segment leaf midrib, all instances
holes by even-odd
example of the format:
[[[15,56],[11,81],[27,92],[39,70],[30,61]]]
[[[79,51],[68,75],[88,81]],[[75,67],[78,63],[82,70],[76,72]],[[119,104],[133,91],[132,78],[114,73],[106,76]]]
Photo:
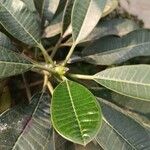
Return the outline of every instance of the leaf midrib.
[[[99,75],[99,78],[96,74],[94,77],[94,80],[98,80],[96,81],[101,80],[113,81],[116,82],[123,83],[137,85],[146,86],[150,86],[150,84],[139,82],[128,81],[126,80],[120,79],[120,80],[112,78],[100,77]]]
[[[5,5],[1,3],[1,4],[9,13],[16,21],[23,29],[34,41],[38,46],[39,44],[35,38],[26,30],[26,27],[25,29],[23,25],[22,27],[22,25],[17,19],[14,15],[14,14],[9,11]],[[4,26],[2,23],[1,24]],[[5,26],[4,28],[6,29]]]
[[[105,79],[101,79],[97,78],[97,79],[99,79],[97,80],[95,80],[96,79],[95,77],[94,80],[105,87],[108,89],[109,89],[116,92],[117,93],[118,93],[125,96],[130,97],[135,99],[136,97],[138,100],[149,101],[150,101],[150,99],[145,98],[136,96],[129,95],[124,93],[125,92],[118,91],[114,89],[113,89],[106,85],[102,83],[101,83],[98,81],[99,80],[104,80]],[[149,87],[150,85],[150,84],[148,85]],[[125,83],[127,83],[126,81]],[[111,80],[110,79],[110,81],[111,81]],[[114,81],[115,83],[115,80]],[[133,81],[133,83],[134,83],[134,82]],[[135,85],[136,85],[136,84],[135,83]]]
[[[81,134],[80,133],[83,143],[85,143],[82,130],[82,126],[81,126],[79,118],[77,113],[75,107],[72,96],[69,85],[67,80],[64,82],[66,82],[67,88],[69,95],[72,107],[77,121],[79,129]]]
[[[18,62],[20,63],[16,62],[11,62],[1,61],[0,59],[0,64],[9,64],[14,65],[12,64],[17,65],[23,65],[26,66],[24,65],[34,66],[30,63],[25,63],[21,62],[23,63]]]

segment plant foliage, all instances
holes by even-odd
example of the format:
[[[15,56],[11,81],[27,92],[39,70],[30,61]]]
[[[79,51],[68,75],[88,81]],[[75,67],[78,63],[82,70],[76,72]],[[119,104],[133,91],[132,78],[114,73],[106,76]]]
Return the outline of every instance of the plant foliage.
[[[140,29],[138,24],[128,18],[116,18],[110,19],[108,15],[119,5],[117,0],[108,1],[104,0],[28,0],[0,0],[0,84],[0,112],[4,111],[0,115],[0,150],[68,150],[84,149],[97,150],[150,150],[150,112],[149,108],[150,104],[150,67],[149,63],[150,47],[150,29]],[[7,92],[5,94],[3,84],[6,83]],[[24,94],[20,93],[18,87],[24,90]],[[34,79],[34,83],[27,83]],[[26,75],[30,78],[26,80]],[[23,95],[27,94],[27,98]],[[11,84],[15,82],[14,86]],[[8,87],[11,89],[9,92]],[[4,110],[6,108],[10,109]]]

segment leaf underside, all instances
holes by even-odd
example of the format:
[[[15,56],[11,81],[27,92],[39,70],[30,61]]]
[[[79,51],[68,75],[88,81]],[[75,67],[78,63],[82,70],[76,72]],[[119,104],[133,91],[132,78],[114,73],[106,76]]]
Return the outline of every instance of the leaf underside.
[[[150,65],[132,65],[130,66],[124,66],[107,69],[94,75],[94,79],[95,81],[109,89],[121,94],[127,96],[134,98],[138,100],[150,101]]]

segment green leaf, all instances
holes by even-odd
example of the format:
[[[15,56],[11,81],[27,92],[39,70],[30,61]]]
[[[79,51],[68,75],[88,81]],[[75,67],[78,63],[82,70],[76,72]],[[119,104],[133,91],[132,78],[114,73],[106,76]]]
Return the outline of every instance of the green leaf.
[[[76,44],[78,43],[86,37],[91,32],[98,22],[101,17],[103,10],[105,6],[106,0],[75,0],[72,12],[72,23],[73,36],[73,40]]]
[[[75,143],[82,144],[80,145],[85,145],[91,141],[97,133],[100,127],[101,123],[101,110],[99,106],[96,102],[94,95],[88,91],[85,87],[79,84],[72,81],[66,80],[64,81],[58,85],[54,91],[52,99],[52,121],[53,125],[57,132],[65,138]]]
[[[63,15],[62,26],[62,36],[64,34],[70,25],[71,23],[71,14],[73,6],[75,0],[67,0]]]
[[[135,57],[142,56],[149,56],[150,54],[150,49],[149,51],[150,45],[150,30],[144,29],[140,30],[137,30],[130,33],[121,38],[113,36],[110,36],[99,39],[95,41],[88,47],[84,49],[82,53],[83,59],[87,62],[94,64],[101,65],[106,65],[119,64],[128,60]]]
[[[20,74],[31,69],[33,66],[27,59],[17,53],[14,52],[5,48],[0,46],[0,78],[2,78],[11,76],[15,75]]]
[[[55,150],[51,147],[53,147],[52,132],[52,128],[50,124],[50,111],[49,113],[50,107],[50,97],[48,94],[44,93],[45,94],[37,94],[33,97],[31,102],[29,106],[21,105],[22,106],[17,106],[14,108],[8,111],[0,116],[0,127],[1,131],[0,144],[0,149],[7,150],[11,149],[16,150],[16,149],[37,150],[46,150],[50,149],[51,150]]]
[[[103,149],[112,150],[122,150],[120,149],[127,150],[148,150],[150,146],[150,130],[149,130],[145,128],[140,124],[133,119],[134,118],[129,117],[127,113],[122,109],[121,109],[118,107],[101,99],[102,98],[97,98],[102,106],[102,111],[104,116],[103,120],[102,127],[96,138],[96,142],[97,141],[99,145],[103,147]]]
[[[53,17],[55,14],[60,2],[60,0],[34,0],[37,10],[38,10],[41,17],[41,18],[45,20],[46,19],[49,21],[51,21]]]
[[[150,65],[133,65],[129,66],[124,66],[107,69],[94,75],[94,77],[93,77],[95,81],[109,89],[110,89],[120,94],[134,98],[138,100],[150,101]]]
[[[37,16],[27,8],[26,4],[24,3],[20,0],[1,0],[0,3],[0,24],[12,35],[19,40],[25,43],[33,46],[37,46],[39,44],[40,40],[40,28],[39,24],[37,20]]]

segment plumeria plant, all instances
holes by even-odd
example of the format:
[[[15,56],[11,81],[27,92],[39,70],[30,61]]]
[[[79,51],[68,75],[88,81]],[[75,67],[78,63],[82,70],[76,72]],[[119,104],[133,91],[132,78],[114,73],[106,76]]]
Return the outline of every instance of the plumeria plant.
[[[0,116],[0,150],[19,150],[23,149],[28,150],[47,150],[64,149],[71,150],[75,149],[102,150],[146,150],[150,149],[149,115],[150,97],[150,66],[147,62],[142,64],[140,60],[150,56],[150,30],[141,28],[133,21],[125,18],[106,19],[104,18],[118,6],[118,0],[0,0],[0,76],[1,80],[8,80],[11,76],[20,75],[23,77],[29,101],[28,104],[22,102],[4,111]],[[26,72],[33,74],[39,74],[42,79],[43,86],[40,91],[36,90],[36,94],[31,97],[30,88],[27,84],[25,77]],[[132,62],[136,56],[138,64]],[[0,104],[5,105],[5,100]]]

